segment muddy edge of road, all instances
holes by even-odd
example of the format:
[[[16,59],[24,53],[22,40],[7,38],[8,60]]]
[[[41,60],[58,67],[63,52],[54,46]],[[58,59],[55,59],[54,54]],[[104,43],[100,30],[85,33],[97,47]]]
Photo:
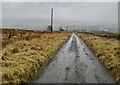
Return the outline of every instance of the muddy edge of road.
[[[51,56],[52,56],[51,59],[46,62],[45,63],[39,70],[28,82],[29,83],[31,83],[31,81],[37,78],[37,75],[41,75],[43,72],[45,68],[47,68],[54,58],[55,56],[65,44],[66,43],[68,42],[71,37],[73,33],[71,33],[68,37],[57,49]]]

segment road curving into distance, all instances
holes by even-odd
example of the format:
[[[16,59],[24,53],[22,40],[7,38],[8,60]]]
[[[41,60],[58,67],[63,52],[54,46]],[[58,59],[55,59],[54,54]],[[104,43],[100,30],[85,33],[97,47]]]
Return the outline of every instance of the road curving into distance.
[[[83,42],[75,33],[73,33],[69,40],[64,45],[60,50],[54,57],[50,63],[46,66],[44,70],[33,79],[31,83],[115,83],[115,81],[109,73],[105,68],[94,55]]]

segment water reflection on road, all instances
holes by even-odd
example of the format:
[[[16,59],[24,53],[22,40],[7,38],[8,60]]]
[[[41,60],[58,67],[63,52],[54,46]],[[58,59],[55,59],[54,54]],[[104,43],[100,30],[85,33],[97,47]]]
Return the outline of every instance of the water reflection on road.
[[[38,74],[37,77],[31,82],[34,83],[115,83],[115,82],[108,72],[101,64],[98,60],[87,47],[82,41],[80,38],[79,38],[73,33],[69,40],[60,50],[54,57],[52,61],[50,63],[39,76]]]

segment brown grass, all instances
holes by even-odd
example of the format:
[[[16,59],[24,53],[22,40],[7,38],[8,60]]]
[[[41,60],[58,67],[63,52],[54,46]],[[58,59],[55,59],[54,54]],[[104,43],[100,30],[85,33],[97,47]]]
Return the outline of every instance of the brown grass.
[[[46,62],[52,58],[52,54],[58,49],[61,44],[65,42],[65,40],[69,37],[70,33],[61,33],[53,32],[52,34],[50,33],[43,33],[40,37],[27,39],[27,38],[14,41],[11,41],[13,42],[9,44],[4,47],[1,54],[2,56],[2,83],[18,83],[27,82],[40,70],[42,66],[44,66]]]
[[[112,38],[111,39],[103,38],[93,35],[81,33],[78,33],[78,34],[88,46],[89,47],[90,47],[95,54],[100,60],[104,65],[110,72],[114,77],[116,80],[116,81],[120,82],[120,48],[118,44],[118,42],[120,42],[119,40]]]

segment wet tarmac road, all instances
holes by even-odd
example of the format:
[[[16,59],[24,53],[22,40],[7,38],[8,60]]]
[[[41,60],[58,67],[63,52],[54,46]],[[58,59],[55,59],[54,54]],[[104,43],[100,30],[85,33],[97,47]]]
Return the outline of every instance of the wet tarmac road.
[[[64,45],[60,50],[54,57],[52,61],[46,66],[42,73],[41,73],[34,79],[33,79],[32,83],[115,83],[115,81],[109,73],[104,67],[92,53],[88,48],[82,41],[78,36],[73,33],[68,42],[64,44]]]

